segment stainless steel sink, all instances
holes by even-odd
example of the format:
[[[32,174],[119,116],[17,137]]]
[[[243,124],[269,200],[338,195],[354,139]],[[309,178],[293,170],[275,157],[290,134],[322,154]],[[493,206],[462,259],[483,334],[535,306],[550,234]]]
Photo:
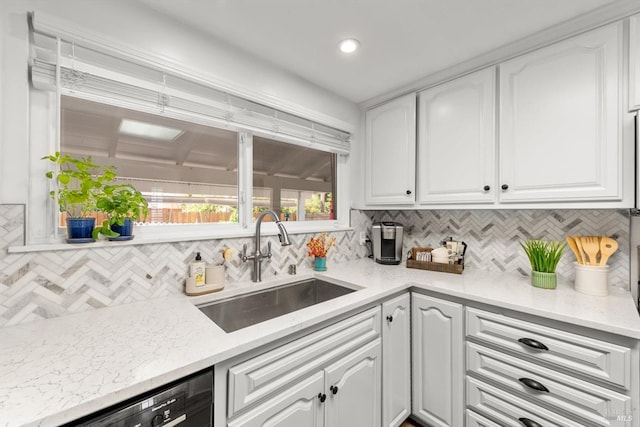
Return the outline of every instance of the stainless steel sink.
[[[304,308],[348,294],[356,290],[318,279],[313,278],[301,281],[211,303],[198,306],[201,311],[226,332],[231,332]]]

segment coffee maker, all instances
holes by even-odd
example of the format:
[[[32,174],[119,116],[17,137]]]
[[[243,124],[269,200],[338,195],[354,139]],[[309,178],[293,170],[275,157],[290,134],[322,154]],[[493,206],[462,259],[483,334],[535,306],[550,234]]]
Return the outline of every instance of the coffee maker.
[[[395,222],[384,221],[375,223],[372,226],[373,258],[377,263],[391,265],[396,265],[400,263],[402,258],[403,232],[403,225]]]

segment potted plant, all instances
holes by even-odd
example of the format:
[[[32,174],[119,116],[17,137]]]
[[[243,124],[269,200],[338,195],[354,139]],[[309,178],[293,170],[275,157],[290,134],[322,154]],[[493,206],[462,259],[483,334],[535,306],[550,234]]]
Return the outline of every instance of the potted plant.
[[[41,159],[52,162],[56,166],[55,170],[46,172],[46,177],[54,181],[57,188],[50,191],[50,197],[58,203],[60,211],[66,213],[67,235],[68,233],[67,243],[81,243],[93,241],[92,233],[95,225],[95,217],[91,217],[97,210],[97,200],[105,183],[112,181],[116,177],[113,166],[102,166],[93,162],[91,156],[76,158],[68,154],[62,155],[59,151],[54,154],[46,156]]]
[[[533,286],[543,288],[554,289],[557,283],[556,268],[561,257],[565,246],[564,242],[535,240],[528,240],[521,244],[522,247],[530,262],[532,270],[531,281]]]
[[[134,237],[132,233],[133,226],[133,222],[146,218],[148,211],[148,201],[131,184],[107,184],[103,188],[97,199],[96,204],[97,209],[108,214],[108,219],[104,220],[102,224],[94,229],[93,234],[94,239],[97,239],[100,234],[104,235],[111,240],[130,240]]]
[[[329,248],[335,246],[336,237],[329,238],[327,233],[322,233],[316,238],[312,237],[308,243],[306,244],[308,248],[308,256],[314,256],[314,270],[319,271],[326,271],[326,258]]]

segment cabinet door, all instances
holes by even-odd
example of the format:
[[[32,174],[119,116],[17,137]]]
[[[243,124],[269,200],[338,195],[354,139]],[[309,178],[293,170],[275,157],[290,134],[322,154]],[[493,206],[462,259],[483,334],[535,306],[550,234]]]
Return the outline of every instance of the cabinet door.
[[[426,424],[441,427],[463,426],[464,406],[463,321],[463,307],[459,304],[427,296],[413,293],[412,298],[413,380],[413,415]]]
[[[415,200],[415,128],[416,124],[415,109],[415,93],[394,100],[367,111],[365,116],[366,128],[365,167],[365,204],[412,204]]]
[[[500,67],[500,170],[500,202],[581,201],[622,201],[623,151],[621,85],[623,23],[616,23],[538,50],[503,63]]]
[[[629,54],[629,64],[630,68],[629,77],[629,87],[630,91],[629,104],[629,111],[640,110],[640,14],[630,17],[630,31]]]
[[[259,406],[234,420],[228,422],[228,427],[298,427],[302,426],[309,427],[323,427],[324,421],[324,404],[318,396],[322,394],[324,382],[324,373],[320,371],[295,385],[286,389],[280,394],[275,396]]]
[[[410,294],[406,293],[384,303],[382,307],[383,316],[382,337],[382,425],[386,427],[397,427],[411,414],[411,405],[410,326]]]
[[[381,425],[381,340],[377,339],[325,369],[326,415],[327,426],[336,427],[377,427]]]
[[[418,125],[418,148],[417,186],[419,203],[494,203],[496,193],[495,182],[496,171],[495,166],[495,68],[491,67],[424,91],[419,94]]]

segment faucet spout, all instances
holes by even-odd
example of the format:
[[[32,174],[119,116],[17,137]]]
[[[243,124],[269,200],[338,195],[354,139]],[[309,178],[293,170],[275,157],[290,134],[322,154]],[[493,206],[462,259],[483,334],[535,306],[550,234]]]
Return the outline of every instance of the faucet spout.
[[[273,210],[264,210],[258,217],[256,221],[255,250],[253,254],[249,256],[245,255],[242,257],[243,261],[252,260],[253,264],[252,280],[255,282],[261,282],[261,263],[264,258],[271,258],[270,246],[267,254],[262,254],[260,247],[261,233],[260,231],[262,222],[265,216],[269,215],[274,219],[279,231],[278,237],[282,246],[286,246],[291,245],[287,231],[277,215]]]

